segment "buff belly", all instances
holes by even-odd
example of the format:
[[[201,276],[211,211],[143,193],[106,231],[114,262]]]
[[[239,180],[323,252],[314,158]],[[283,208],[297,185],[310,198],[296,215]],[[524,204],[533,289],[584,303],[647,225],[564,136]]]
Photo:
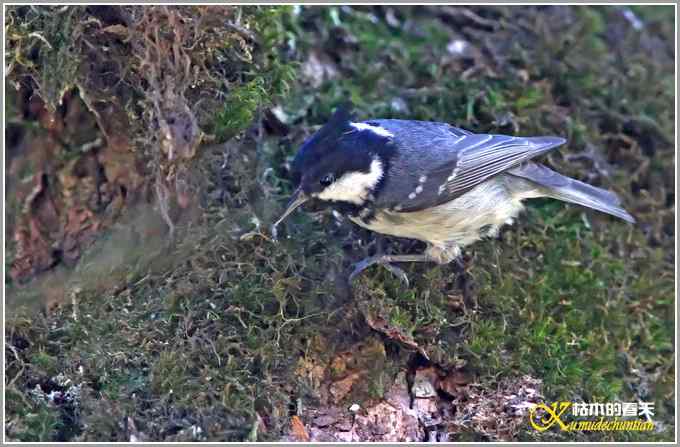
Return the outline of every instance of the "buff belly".
[[[387,210],[378,210],[370,221],[365,222],[359,217],[350,218],[357,224],[373,231],[394,236],[421,240],[440,250],[457,251],[461,247],[468,245],[485,236],[494,236],[501,226],[512,221],[523,208],[521,199],[539,196],[532,187],[516,189],[517,183],[514,177],[500,175],[481,184],[454,200],[426,210],[404,213]],[[507,187],[511,180],[513,188]],[[521,181],[522,184],[528,186],[527,182]]]

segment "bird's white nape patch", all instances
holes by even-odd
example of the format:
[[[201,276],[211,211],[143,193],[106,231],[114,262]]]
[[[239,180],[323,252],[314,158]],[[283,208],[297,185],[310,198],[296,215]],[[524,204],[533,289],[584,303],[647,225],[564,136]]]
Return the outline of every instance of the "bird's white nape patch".
[[[331,201],[342,201],[360,205],[366,202],[368,196],[374,189],[384,174],[383,165],[379,158],[375,157],[372,161],[368,172],[354,171],[356,172],[347,172],[330,185],[318,193],[317,197],[322,200]]]
[[[355,123],[353,122],[349,124],[357,130],[367,130],[372,132],[383,137],[391,138],[394,135],[386,129],[379,126],[376,126],[365,123]]]

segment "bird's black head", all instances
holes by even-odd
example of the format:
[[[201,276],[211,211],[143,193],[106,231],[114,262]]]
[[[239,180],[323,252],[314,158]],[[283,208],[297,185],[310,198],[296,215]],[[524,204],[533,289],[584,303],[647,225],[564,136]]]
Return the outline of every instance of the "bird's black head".
[[[352,115],[348,107],[339,107],[328,122],[302,145],[293,162],[293,178],[297,188],[282,219],[308,199],[315,198],[324,201],[339,202],[355,206],[361,206],[367,202],[383,180],[387,167],[388,155],[391,150],[391,133],[372,122],[360,123],[352,122]]]

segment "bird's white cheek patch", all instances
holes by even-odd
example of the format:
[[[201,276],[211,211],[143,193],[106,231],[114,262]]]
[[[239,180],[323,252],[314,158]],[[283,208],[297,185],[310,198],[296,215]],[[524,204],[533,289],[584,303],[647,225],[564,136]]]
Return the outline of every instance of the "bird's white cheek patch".
[[[369,172],[353,172],[345,174],[318,194],[318,199],[329,201],[340,201],[352,203],[359,205],[365,202],[369,194],[377,185],[383,175],[383,166],[379,159],[375,158],[371,163]]]

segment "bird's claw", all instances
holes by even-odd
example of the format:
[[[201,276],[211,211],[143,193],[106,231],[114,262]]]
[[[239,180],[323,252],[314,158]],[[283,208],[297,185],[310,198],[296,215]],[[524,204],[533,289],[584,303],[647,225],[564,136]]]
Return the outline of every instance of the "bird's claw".
[[[383,264],[383,266],[394,275],[407,287],[411,286],[408,278],[407,275],[404,270],[392,264],[386,263]]]
[[[373,261],[369,258],[367,258],[354,264],[354,269],[350,275],[349,276],[349,283],[353,282],[356,277],[364,270],[376,262],[370,262]]]
[[[408,287],[410,283],[406,274],[402,269],[390,263],[379,258],[367,258],[361,261],[360,261],[354,265],[354,269],[349,277],[349,283],[353,282],[356,277],[362,272],[369,267],[375,264],[379,264],[385,267],[388,271],[394,275]]]

